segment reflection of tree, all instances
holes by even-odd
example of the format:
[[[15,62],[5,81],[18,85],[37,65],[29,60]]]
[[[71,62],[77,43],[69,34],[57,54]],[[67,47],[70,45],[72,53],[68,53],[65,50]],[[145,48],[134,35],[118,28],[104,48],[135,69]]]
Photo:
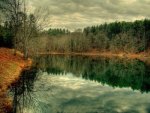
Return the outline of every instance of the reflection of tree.
[[[13,95],[13,113],[23,113],[24,109],[23,111],[23,108],[28,107],[34,106],[35,102],[36,102],[36,98],[34,98],[33,91],[34,93],[33,87],[34,89],[34,82],[36,81],[37,77],[37,69],[30,69],[32,70],[27,70],[22,72],[22,76],[21,76],[20,80],[11,87],[11,91]]]
[[[97,70],[98,67],[104,66],[102,62],[97,64],[98,65],[94,68],[96,69],[90,70],[89,68],[83,71],[83,77],[87,79],[91,79],[102,83],[105,84],[109,84],[110,86],[117,87],[130,87],[134,90],[140,90],[142,92],[148,92],[150,89],[150,83],[148,81],[150,78],[149,73],[146,72],[148,69],[144,63],[140,61],[136,60],[124,61],[118,60],[112,61],[114,60],[109,60],[109,63],[107,63],[107,67],[103,68],[103,70]]]
[[[57,56],[48,56],[42,57],[42,58],[45,63],[44,67],[40,66],[43,68],[49,73],[58,74],[63,74],[65,70],[65,72],[70,73],[70,72],[77,76],[81,75],[82,73],[82,77],[85,79],[88,79],[100,82],[104,84],[109,84],[110,86],[117,87],[130,87],[134,90],[139,90],[142,92],[148,92],[150,89],[150,82],[149,84],[150,78],[150,70],[149,72],[150,67],[149,67],[144,63],[140,61],[135,59],[135,60],[116,59],[98,58],[81,57],[77,56],[59,56],[55,55]],[[38,64],[43,64],[42,62]]]

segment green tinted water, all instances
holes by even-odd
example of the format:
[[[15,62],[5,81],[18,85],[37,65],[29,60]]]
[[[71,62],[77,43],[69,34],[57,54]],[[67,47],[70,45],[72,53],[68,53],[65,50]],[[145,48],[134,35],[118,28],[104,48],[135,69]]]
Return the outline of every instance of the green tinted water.
[[[138,60],[119,59],[97,58],[84,57],[70,56],[44,56],[36,59],[36,68],[23,72],[21,78],[16,85],[11,88],[11,94],[14,99],[14,112],[19,113],[150,113],[150,76],[150,66]]]

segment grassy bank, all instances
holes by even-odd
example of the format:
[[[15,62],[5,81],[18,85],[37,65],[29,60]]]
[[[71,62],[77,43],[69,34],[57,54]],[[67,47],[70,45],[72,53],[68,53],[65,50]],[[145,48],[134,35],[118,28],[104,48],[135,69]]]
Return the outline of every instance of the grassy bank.
[[[8,88],[10,87],[12,83],[16,81],[18,79],[19,79],[20,74],[22,70],[26,68],[31,66],[32,63],[31,60],[26,60],[26,62],[23,58],[23,55],[19,52],[18,51],[16,56],[13,55],[13,51],[12,49],[0,48],[0,113],[5,113],[7,109],[8,110],[11,109],[11,99],[8,98],[7,95]]]
[[[112,52],[107,51],[109,52],[105,51],[107,52],[94,51],[96,50],[92,51],[94,50],[86,52],[41,52],[38,54],[43,55],[49,55],[47,54],[52,55],[69,55],[84,56],[98,56],[96,57],[100,56],[99,57],[103,56],[104,57],[111,57],[109,58],[114,57],[120,57],[124,58],[124,57],[133,59],[137,58],[138,59],[145,59],[150,58],[150,52],[146,52],[136,53],[131,53],[117,52],[118,53]]]
[[[44,52],[41,52],[40,55],[69,55],[78,56],[82,56],[97,57],[105,57],[110,58],[114,57],[131,59],[138,59],[144,62],[146,62],[150,64],[150,52],[146,51],[148,52],[135,53],[131,53],[117,52],[118,53],[110,52],[105,51],[107,52],[102,52],[95,50],[91,50],[93,51],[83,52],[46,52],[48,53]]]

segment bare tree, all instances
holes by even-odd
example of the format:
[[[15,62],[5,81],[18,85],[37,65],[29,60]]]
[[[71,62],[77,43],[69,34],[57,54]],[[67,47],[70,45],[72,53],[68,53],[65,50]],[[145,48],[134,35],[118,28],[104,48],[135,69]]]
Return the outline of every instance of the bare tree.
[[[25,60],[26,59],[28,55],[27,50],[28,39],[31,37],[32,37],[33,31],[35,31],[36,27],[32,24],[35,24],[35,20],[34,15],[30,15],[28,16],[26,12],[26,1],[24,0],[1,0],[0,3],[0,8],[5,15],[6,19],[10,22],[13,28],[13,34],[14,40],[13,38],[14,50],[14,54],[16,54],[16,51],[17,49],[22,50],[23,54],[24,53]],[[34,30],[33,27],[33,25],[34,26]]]
[[[26,10],[28,6],[26,0],[1,0],[0,3],[0,7],[8,20],[10,21],[13,26],[14,44],[14,54],[16,54],[16,50],[21,50],[24,54],[24,58],[27,59],[28,57],[28,52],[29,50],[28,45],[30,41],[32,38],[37,36],[37,32],[41,31],[45,28],[49,26],[49,24],[47,24],[48,14],[49,16],[49,11],[44,11],[44,9],[43,8],[39,8],[35,10],[33,14],[29,14],[32,12],[29,12]]]

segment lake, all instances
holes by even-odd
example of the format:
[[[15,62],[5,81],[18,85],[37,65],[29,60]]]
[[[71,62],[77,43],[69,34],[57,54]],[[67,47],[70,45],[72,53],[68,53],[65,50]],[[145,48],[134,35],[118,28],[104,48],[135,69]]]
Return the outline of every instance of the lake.
[[[46,55],[39,57],[35,58],[35,66],[29,70],[24,71],[19,81],[11,87],[9,95],[13,98],[13,112],[16,113],[150,113],[150,65],[136,59],[130,60],[131,59],[105,58],[81,56],[56,56]]]

